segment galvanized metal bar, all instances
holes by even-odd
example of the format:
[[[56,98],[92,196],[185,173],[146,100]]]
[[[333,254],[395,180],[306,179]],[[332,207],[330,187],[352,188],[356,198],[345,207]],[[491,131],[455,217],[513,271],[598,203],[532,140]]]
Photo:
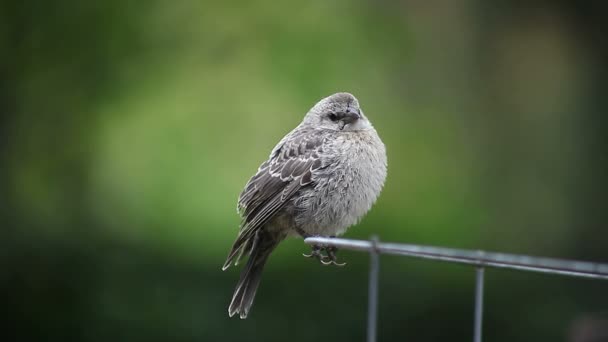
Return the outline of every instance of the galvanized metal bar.
[[[368,284],[368,318],[367,341],[370,342],[376,342],[377,336],[377,319],[378,297],[379,267],[379,251],[373,247],[378,245],[378,238],[374,235],[371,239],[372,247],[369,251],[370,255],[369,286]]]
[[[475,300],[474,321],[474,342],[482,342],[482,333],[483,311],[484,282],[484,271],[485,271],[483,267],[478,267],[476,270]]]
[[[342,249],[365,251],[375,250],[381,254],[401,255],[419,258],[465,264],[476,266],[503,268],[552,274],[608,280],[608,264],[591,262],[558,259],[501,253],[457,249],[406,244],[386,243],[378,243],[374,245],[371,241],[335,238],[311,237],[304,241],[309,244],[318,244],[335,246]]]

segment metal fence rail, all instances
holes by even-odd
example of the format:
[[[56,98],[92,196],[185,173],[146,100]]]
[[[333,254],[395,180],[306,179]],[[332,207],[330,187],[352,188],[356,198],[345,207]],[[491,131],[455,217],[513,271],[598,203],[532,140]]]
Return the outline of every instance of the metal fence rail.
[[[306,244],[317,245],[334,246],[338,248],[359,251],[365,251],[370,253],[370,265],[368,303],[368,321],[367,342],[376,342],[378,296],[379,254],[388,254],[397,255],[471,265],[476,267],[475,293],[474,342],[482,342],[482,336],[484,273],[485,267],[506,268],[521,271],[538,272],[550,274],[608,280],[608,264],[531,256],[458,249],[394,243],[382,243],[374,236],[370,241],[335,238],[313,237],[305,239]]]

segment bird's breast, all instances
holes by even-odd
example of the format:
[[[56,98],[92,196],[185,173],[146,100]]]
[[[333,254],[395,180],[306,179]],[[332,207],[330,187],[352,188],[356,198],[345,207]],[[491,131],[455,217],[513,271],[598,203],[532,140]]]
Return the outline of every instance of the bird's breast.
[[[358,222],[369,210],[379,195],[385,180],[387,172],[386,148],[373,129],[368,131],[356,132],[350,132],[342,134],[327,146],[326,153],[323,157],[332,159],[327,168],[317,175],[314,186],[299,204],[301,214],[297,219],[303,229],[312,235],[340,235],[350,226]]]

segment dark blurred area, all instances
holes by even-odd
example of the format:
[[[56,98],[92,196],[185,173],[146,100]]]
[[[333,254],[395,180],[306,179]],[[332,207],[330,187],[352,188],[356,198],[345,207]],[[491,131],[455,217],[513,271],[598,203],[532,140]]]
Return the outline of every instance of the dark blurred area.
[[[247,320],[228,319],[227,308],[239,270],[219,270],[239,227],[235,201],[241,189],[278,140],[296,125],[315,101],[338,90],[354,93],[388,147],[389,177],[379,201],[364,221],[345,235],[352,239],[378,234],[381,240],[608,262],[606,190],[608,170],[607,98],[608,58],[606,12],[601,2],[555,1],[313,1],[309,2],[167,1],[24,1],[0,2],[0,181],[2,222],[0,287],[7,335],[22,340],[67,341],[362,341],[365,333],[368,258],[364,254],[342,251],[340,257],[349,263],[345,268],[326,268],[299,256],[310,249],[300,240],[287,241],[271,256],[252,312]],[[488,269],[487,273],[484,339],[490,341],[607,341],[608,282]],[[379,315],[379,341],[463,341],[472,339],[474,270],[466,267],[386,256],[382,258]]]

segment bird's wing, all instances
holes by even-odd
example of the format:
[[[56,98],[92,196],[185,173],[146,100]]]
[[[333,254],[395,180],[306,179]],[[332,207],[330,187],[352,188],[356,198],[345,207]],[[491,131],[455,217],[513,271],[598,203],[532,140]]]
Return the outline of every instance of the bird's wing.
[[[251,248],[254,234],[273,218],[293,196],[297,191],[311,183],[315,171],[325,167],[319,155],[322,154],[323,136],[313,131],[294,131],[284,138],[273,150],[268,161],[264,162],[259,168],[257,173],[250,179],[239,198],[238,209],[243,218],[239,234],[226,261],[224,268],[228,267],[235,258],[236,264],[243,253],[247,253]]]

